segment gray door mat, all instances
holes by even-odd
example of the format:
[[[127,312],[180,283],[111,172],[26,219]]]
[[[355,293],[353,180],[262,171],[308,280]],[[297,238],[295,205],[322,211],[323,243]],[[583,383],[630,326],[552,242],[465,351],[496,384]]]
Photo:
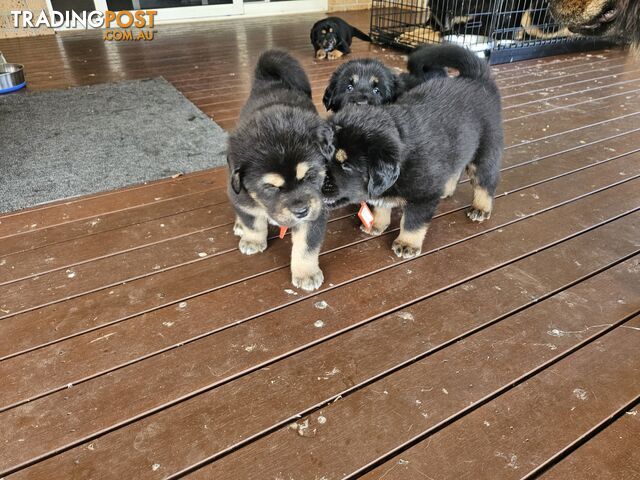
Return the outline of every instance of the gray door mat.
[[[0,96],[0,212],[12,211],[51,201],[119,188],[129,185],[224,165],[227,133],[163,78],[155,78],[57,90]]]

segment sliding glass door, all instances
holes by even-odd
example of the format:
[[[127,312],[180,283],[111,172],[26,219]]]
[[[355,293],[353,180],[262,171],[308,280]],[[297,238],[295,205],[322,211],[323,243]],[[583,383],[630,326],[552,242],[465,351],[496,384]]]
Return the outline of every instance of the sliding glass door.
[[[94,0],[98,10],[110,10],[114,11],[127,10],[157,10],[156,20],[160,22],[203,18],[227,15],[238,15],[243,13],[243,9],[242,0]]]
[[[157,10],[155,19],[158,23],[197,20],[215,17],[244,14],[248,16],[303,12],[316,12],[327,11],[327,0],[46,0],[50,10],[62,11],[73,10],[77,12],[97,10],[101,11],[146,10]]]

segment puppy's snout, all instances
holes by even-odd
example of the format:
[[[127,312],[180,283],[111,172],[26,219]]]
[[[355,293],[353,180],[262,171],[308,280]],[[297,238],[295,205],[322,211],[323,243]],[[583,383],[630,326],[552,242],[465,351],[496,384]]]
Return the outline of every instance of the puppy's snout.
[[[291,207],[290,209],[294,216],[298,218],[298,219],[302,219],[306,217],[309,213],[309,209],[308,205],[304,204],[299,204],[301,205],[296,205]]]
[[[348,102],[352,104],[359,105],[365,105],[369,104],[369,100],[367,96],[361,94],[359,95],[355,95],[348,99]]]

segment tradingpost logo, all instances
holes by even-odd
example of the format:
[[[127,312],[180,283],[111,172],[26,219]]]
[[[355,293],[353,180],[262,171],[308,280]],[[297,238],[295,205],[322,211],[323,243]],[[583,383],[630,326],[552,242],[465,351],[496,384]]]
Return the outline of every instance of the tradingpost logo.
[[[22,11],[10,11],[13,21],[14,28],[38,28],[42,26],[53,28],[84,29],[104,28],[103,37],[105,41],[152,41],[155,33],[154,27],[157,10],[115,11],[85,11],[81,12],[69,11],[64,12],[52,10],[49,17],[44,9],[37,15],[31,11],[26,10]]]

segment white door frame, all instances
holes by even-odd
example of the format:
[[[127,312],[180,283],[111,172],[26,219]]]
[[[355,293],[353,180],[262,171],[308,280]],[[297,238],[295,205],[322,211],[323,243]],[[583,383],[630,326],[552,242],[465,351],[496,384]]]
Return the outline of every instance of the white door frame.
[[[244,14],[249,17],[275,15],[280,14],[316,12],[326,12],[328,9],[328,0],[288,0],[284,1],[268,1],[244,2]]]
[[[155,21],[160,24],[221,16],[240,15],[244,13],[242,0],[233,0],[231,4],[192,6],[165,8],[154,9],[158,12],[155,17]],[[107,4],[107,0],[93,0],[97,10],[104,11],[108,10]],[[139,5],[139,0],[132,0],[134,7],[137,11],[136,4]]]
[[[249,17],[275,15],[280,14],[312,12],[326,12],[328,8],[328,0],[306,0],[266,1],[248,2],[244,3],[243,0],[233,0],[232,3],[220,5],[211,5],[165,8],[158,9],[154,21],[159,24],[210,20],[233,15],[244,15]],[[108,11],[107,0],[93,0],[97,11]],[[46,0],[47,7],[50,13],[53,10],[51,0]],[[139,4],[139,0],[132,0],[134,7]],[[57,31],[70,30],[64,27],[55,29]]]

